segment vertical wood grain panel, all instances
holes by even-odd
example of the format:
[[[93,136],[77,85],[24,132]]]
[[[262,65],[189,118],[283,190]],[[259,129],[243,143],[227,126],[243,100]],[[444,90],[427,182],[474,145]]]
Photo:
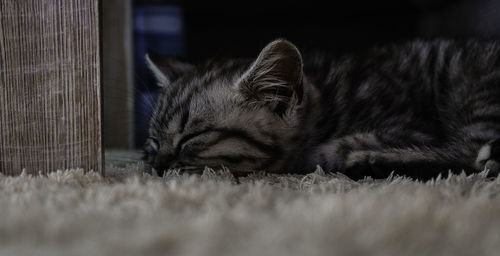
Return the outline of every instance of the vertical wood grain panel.
[[[11,175],[18,174],[24,169],[30,173],[46,172],[70,168],[80,168],[102,172],[101,117],[101,89],[99,21],[99,0],[0,0],[0,172]]]

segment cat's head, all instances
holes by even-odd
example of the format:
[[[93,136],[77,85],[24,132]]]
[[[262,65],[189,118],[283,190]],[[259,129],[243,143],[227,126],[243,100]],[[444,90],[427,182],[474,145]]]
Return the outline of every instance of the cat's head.
[[[161,91],[150,121],[149,136],[145,146],[146,161],[160,173],[168,169],[180,168],[186,170],[225,166],[233,171],[242,172],[257,170],[279,171],[290,152],[295,149],[300,131],[300,123],[304,110],[304,87],[305,81],[301,54],[295,46],[286,40],[276,40],[267,45],[254,61],[232,60],[220,62],[211,62],[197,66],[179,62],[172,59],[151,55],[146,57],[148,65],[154,74],[160,87]]]

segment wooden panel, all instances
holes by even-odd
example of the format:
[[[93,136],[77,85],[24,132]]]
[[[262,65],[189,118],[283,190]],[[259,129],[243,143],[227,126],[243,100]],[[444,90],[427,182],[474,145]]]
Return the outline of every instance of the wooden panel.
[[[131,5],[131,0],[106,0],[102,2],[103,14],[103,38],[102,36],[103,57],[103,140],[105,148],[112,148],[129,149],[133,147],[133,98],[133,90],[132,50],[131,19],[132,14]]]
[[[0,0],[0,171],[7,174],[18,174],[25,168],[29,173],[48,172],[60,169],[81,167],[87,170],[102,172],[100,79],[99,12],[99,0]]]

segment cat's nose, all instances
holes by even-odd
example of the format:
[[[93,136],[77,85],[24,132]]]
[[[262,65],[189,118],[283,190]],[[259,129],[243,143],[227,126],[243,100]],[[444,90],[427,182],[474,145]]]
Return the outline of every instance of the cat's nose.
[[[171,168],[173,168],[172,167],[176,160],[176,158],[174,154],[157,154],[155,158],[154,165],[155,170],[160,174],[160,173],[163,174],[163,172]]]

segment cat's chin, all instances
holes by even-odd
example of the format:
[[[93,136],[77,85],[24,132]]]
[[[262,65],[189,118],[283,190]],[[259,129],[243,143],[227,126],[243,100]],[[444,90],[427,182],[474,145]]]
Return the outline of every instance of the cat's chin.
[[[159,177],[168,176],[169,173],[180,174],[185,174],[202,175],[206,171],[213,171],[217,172],[221,171],[224,172],[228,172],[236,176],[245,176],[251,173],[259,172],[260,171],[246,170],[236,170],[219,165],[220,166],[182,166],[162,171],[158,170],[153,167],[147,169],[143,172],[150,174],[150,175]]]
[[[149,167],[144,169],[144,173],[146,173],[153,176],[162,177],[169,173],[175,173],[182,174],[180,173],[198,174],[202,174],[203,172],[206,168],[204,167],[187,166],[185,167],[181,167],[173,168],[166,170],[162,170],[156,169],[153,167]]]

